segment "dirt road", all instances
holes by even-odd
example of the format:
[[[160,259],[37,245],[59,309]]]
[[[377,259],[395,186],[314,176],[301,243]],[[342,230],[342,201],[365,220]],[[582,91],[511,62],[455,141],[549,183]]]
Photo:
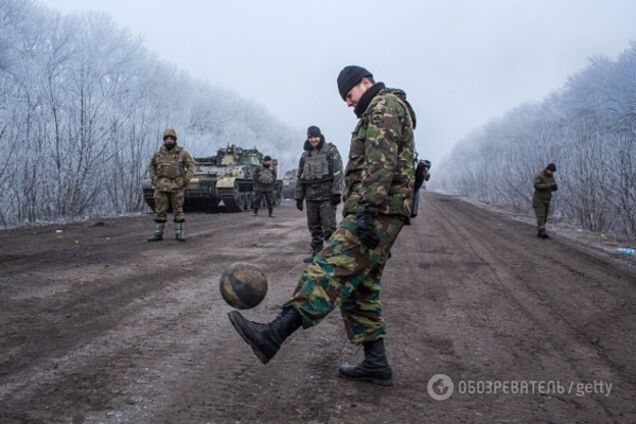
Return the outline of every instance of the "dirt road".
[[[240,260],[259,264],[269,277],[270,290],[263,304],[245,314],[255,320],[270,320],[291,292],[303,268],[302,259],[307,250],[308,235],[303,214],[290,206],[277,209],[276,218],[252,217],[248,214],[188,215],[186,244],[169,239],[152,245],[144,241],[153,229],[150,216],[117,218],[74,224],[0,231],[0,423],[438,423],[512,423],[636,423],[636,342],[636,272],[563,239],[538,240],[532,227],[448,196],[426,193],[420,217],[400,235],[385,273],[383,301],[389,335],[387,346],[394,371],[394,386],[386,388],[338,379],[336,370],[339,363],[358,361],[363,353],[348,343],[337,311],[315,328],[295,333],[266,367],[261,364],[233,330],[226,317],[230,310],[218,293],[218,278],[225,265]],[[454,382],[454,392],[448,400],[433,400],[426,387],[434,374],[445,374]],[[449,394],[436,378],[432,395]]]

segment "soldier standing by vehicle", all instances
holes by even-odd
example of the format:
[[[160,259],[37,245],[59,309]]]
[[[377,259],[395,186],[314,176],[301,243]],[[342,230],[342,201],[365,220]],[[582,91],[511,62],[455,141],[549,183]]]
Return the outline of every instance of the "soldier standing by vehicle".
[[[153,156],[151,160],[149,170],[154,192],[155,220],[155,229],[153,235],[147,240],[150,242],[162,240],[169,206],[173,209],[175,227],[176,240],[185,242],[184,231],[184,214],[183,210],[184,198],[184,189],[194,174],[194,162],[192,156],[182,147],[177,145],[177,136],[174,129],[169,128],[164,131],[163,138],[164,144]]]
[[[303,211],[303,200],[306,200],[308,225],[311,236],[311,251],[308,257],[304,259],[304,263],[311,263],[314,257],[323,247],[323,242],[329,239],[336,228],[336,212],[337,206],[341,201],[341,193],[343,182],[342,161],[339,153],[335,145],[326,142],[318,126],[310,126],[307,131],[307,139],[304,144],[304,151],[299,162],[298,177],[295,196],[298,210]]]
[[[538,227],[537,237],[545,239],[549,239],[550,238],[546,232],[545,228],[549,213],[549,208],[552,195],[552,192],[557,191],[558,188],[554,178],[554,174],[556,171],[556,165],[553,163],[549,163],[546,168],[535,175],[534,180],[533,208],[537,219],[537,229]]]
[[[265,156],[261,167],[257,168],[254,173],[253,180],[253,185],[255,193],[254,208],[253,216],[257,216],[259,208],[262,202],[263,196],[266,200],[266,202],[269,213],[269,217],[273,217],[274,197],[274,192],[277,176],[275,167],[270,156]]]
[[[339,376],[361,381],[368,381],[382,385],[392,385],[392,371],[388,363],[383,342],[386,333],[380,300],[382,271],[389,258],[391,249],[402,228],[408,221],[411,211],[415,178],[413,130],[415,126],[415,116],[402,90],[385,88],[384,83],[375,83],[370,72],[360,66],[347,66],[340,73],[337,80],[340,96],[354,111],[359,121],[353,133],[348,163],[345,173],[346,192],[344,198],[343,219],[323,249],[306,268],[291,299],[284,305],[282,311],[272,322],[265,324],[248,321],[237,311],[229,312],[229,318],[237,331],[263,363],[267,363],[276,353],[285,339],[301,326],[307,328],[316,325],[336,307],[340,307],[350,341],[364,346],[364,360],[356,366],[343,365],[339,369]]]

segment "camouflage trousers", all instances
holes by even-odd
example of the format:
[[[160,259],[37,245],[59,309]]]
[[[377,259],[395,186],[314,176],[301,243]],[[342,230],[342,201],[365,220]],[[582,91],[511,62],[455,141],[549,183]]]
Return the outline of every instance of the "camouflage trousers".
[[[330,200],[320,201],[310,201],[306,201],[308,227],[311,235],[311,246],[314,251],[320,251],[323,247],[323,242],[329,239],[336,228],[336,211],[337,207],[331,204]]]
[[[270,209],[274,207],[274,194],[275,193],[271,192],[255,191],[254,204],[254,210],[257,210],[261,207],[264,196],[266,203],[268,209]]]
[[[549,215],[549,211],[550,201],[546,202],[533,202],[533,207],[537,220],[537,227],[539,231],[545,229],[546,223]]]
[[[292,298],[284,305],[294,307],[302,317],[304,329],[310,327],[319,322],[337,306],[339,306],[348,336],[352,343],[361,343],[365,341],[372,341],[384,337],[386,333],[380,298],[382,273],[389,257],[390,250],[404,224],[403,220],[397,216],[380,215],[374,222],[375,231],[381,240],[377,248],[371,249],[364,245],[356,235],[357,223],[354,215],[349,215],[340,223],[322,251],[314,258],[314,262],[307,266],[296,288]]]
[[[181,222],[185,221],[183,209],[184,201],[184,193],[182,189],[176,192],[168,192],[160,191],[155,189],[154,193],[155,215],[155,222],[167,222],[167,214],[169,207],[172,209],[174,216],[174,222]]]

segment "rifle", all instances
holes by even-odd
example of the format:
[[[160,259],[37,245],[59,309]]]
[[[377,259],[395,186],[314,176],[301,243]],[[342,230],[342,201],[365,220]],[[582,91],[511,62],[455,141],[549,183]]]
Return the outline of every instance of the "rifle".
[[[416,165],[415,176],[414,195],[411,213],[410,217],[415,218],[418,214],[420,195],[420,189],[425,181],[428,181],[430,177],[429,171],[431,167],[431,162],[428,160],[419,160]]]

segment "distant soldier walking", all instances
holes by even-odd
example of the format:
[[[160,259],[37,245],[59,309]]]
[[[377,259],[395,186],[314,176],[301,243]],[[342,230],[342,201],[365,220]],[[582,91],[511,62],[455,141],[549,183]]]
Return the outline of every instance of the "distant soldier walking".
[[[318,126],[310,126],[307,131],[307,139],[304,144],[304,151],[300,159],[295,196],[298,210],[303,211],[303,201],[306,201],[308,226],[311,236],[311,252],[303,261],[310,264],[314,257],[323,247],[324,241],[329,239],[336,228],[336,212],[337,206],[341,201],[341,192],[343,185],[342,159],[335,145],[326,142]]]
[[[352,135],[348,164],[345,173],[346,189],[343,208],[344,217],[322,251],[318,253],[304,271],[291,298],[273,321],[265,324],[248,321],[237,310],[229,313],[231,323],[261,361],[266,364],[276,353],[286,338],[301,326],[308,328],[316,325],[336,308],[340,308],[349,340],[364,347],[364,360],[355,366],[343,365],[338,368],[341,377],[384,385],[392,385],[392,371],[385,352],[384,339],[386,332],[381,304],[382,275],[393,245],[411,213],[415,177],[413,130],[415,126],[415,115],[402,90],[386,88],[383,83],[376,83],[368,70],[358,66],[346,66],[337,78],[339,94],[349,107],[353,107],[359,121]]]
[[[256,217],[263,198],[265,198],[269,213],[269,217],[273,217],[274,198],[274,191],[276,183],[277,175],[275,167],[273,165],[272,158],[269,156],[265,156],[261,167],[257,168],[253,176],[253,185],[255,193],[255,198],[253,208],[253,215]]]
[[[182,147],[177,145],[177,136],[174,129],[169,128],[164,131],[163,138],[164,144],[153,156],[151,160],[149,170],[154,192],[155,218],[155,229],[153,235],[147,240],[150,242],[162,240],[169,206],[173,209],[175,227],[176,240],[185,242],[184,231],[184,214],[183,210],[184,198],[184,189],[194,174],[194,162],[192,156]]]
[[[533,208],[537,219],[537,237],[545,239],[550,239],[545,229],[547,218],[548,220],[552,192],[557,191],[557,185],[554,178],[554,174],[556,171],[556,165],[553,163],[549,163],[546,168],[535,175],[534,180]]]

